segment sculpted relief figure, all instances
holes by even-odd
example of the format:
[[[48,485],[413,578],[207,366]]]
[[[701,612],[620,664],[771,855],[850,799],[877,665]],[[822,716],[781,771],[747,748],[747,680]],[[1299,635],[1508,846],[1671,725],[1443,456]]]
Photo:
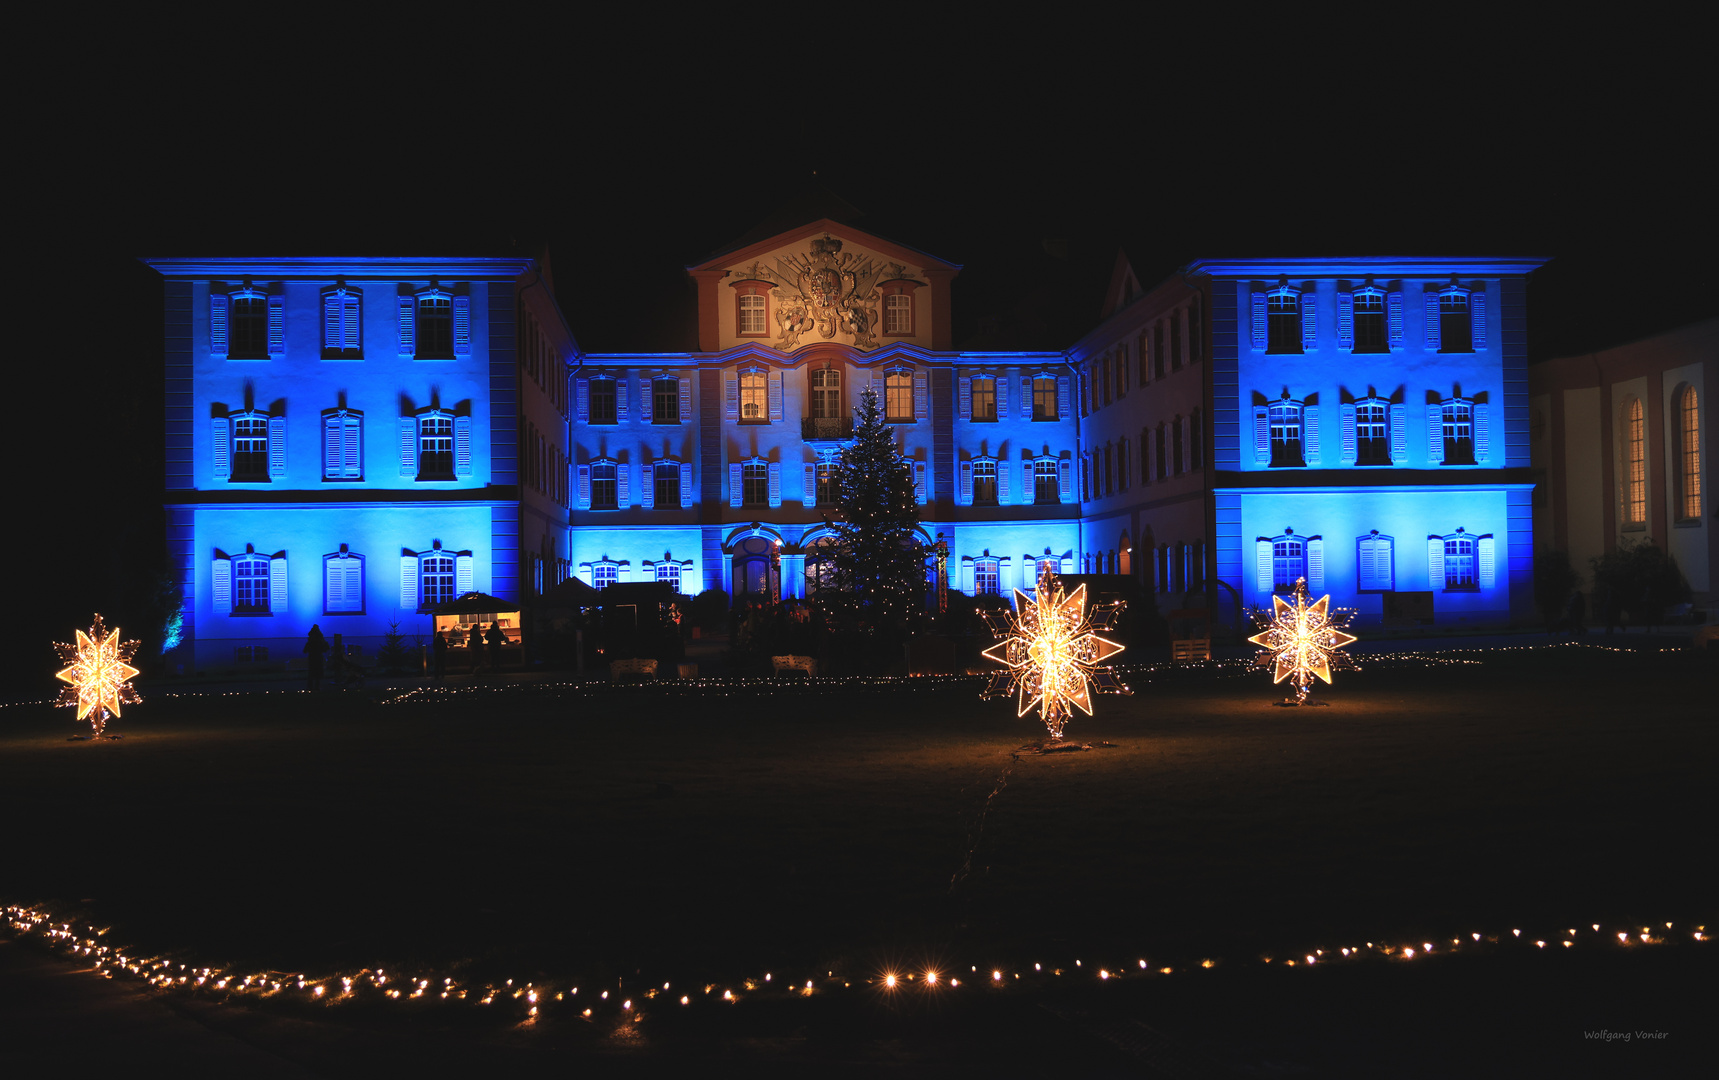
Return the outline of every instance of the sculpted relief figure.
[[[855,347],[866,351],[877,347],[879,281],[912,276],[912,272],[899,264],[882,264],[871,258],[842,252],[843,242],[827,235],[811,241],[808,254],[778,257],[774,269],[756,263],[746,272],[750,278],[772,282],[779,334],[775,347],[788,352],[799,346],[801,336],[815,328],[823,339],[833,339],[839,331],[852,336]]]

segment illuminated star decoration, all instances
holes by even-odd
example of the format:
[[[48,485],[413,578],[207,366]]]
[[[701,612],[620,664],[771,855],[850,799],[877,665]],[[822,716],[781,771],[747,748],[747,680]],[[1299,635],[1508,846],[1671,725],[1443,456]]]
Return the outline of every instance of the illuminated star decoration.
[[[140,672],[128,663],[139,646],[139,641],[120,641],[118,628],[108,632],[98,613],[89,632],[76,631],[76,644],[54,643],[67,666],[55,676],[69,685],[61,690],[55,705],[77,706],[77,720],[91,718],[94,737],[102,737],[108,716],[119,717],[121,703],[139,704],[142,700],[128,681]]]
[[[1098,636],[1095,631],[1108,630],[1124,604],[1120,601],[1097,605],[1087,613],[1085,584],[1066,597],[1057,577],[1046,562],[1039,578],[1036,598],[1015,589],[1015,609],[984,612],[994,635],[1003,639],[982,654],[1006,666],[992,675],[984,699],[1016,693],[1020,717],[1037,705],[1053,739],[1060,739],[1075,706],[1092,716],[1092,692],[1132,693],[1109,669],[1097,666],[1105,659],[1124,650],[1124,646]]]
[[[1262,632],[1247,639],[1264,650],[1256,659],[1257,666],[1275,666],[1274,685],[1289,679],[1295,688],[1297,705],[1305,702],[1315,675],[1330,685],[1333,668],[1359,669],[1347,655],[1337,651],[1358,639],[1344,630],[1352,613],[1344,609],[1329,611],[1329,594],[1309,606],[1305,578],[1299,578],[1295,585],[1292,605],[1280,595],[1273,595],[1274,615],[1269,618],[1259,611],[1254,616]]]

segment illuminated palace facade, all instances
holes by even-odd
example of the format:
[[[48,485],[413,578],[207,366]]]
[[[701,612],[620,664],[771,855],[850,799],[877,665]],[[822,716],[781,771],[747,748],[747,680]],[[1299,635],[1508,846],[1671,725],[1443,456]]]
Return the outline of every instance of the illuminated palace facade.
[[[371,653],[395,621],[407,635],[429,631],[420,607],[474,590],[517,602],[567,576],[567,369],[577,347],[555,303],[546,265],[520,258],[276,259],[145,259],[166,278],[168,544],[185,596],[179,661],[187,668],[298,657],[311,625]]]
[[[833,466],[865,388],[873,389],[912,469],[924,542],[946,542],[946,585],[959,592],[1008,594],[1013,587],[1032,588],[1040,564],[1072,572],[1079,557],[1078,430],[1070,366],[1062,352],[956,352],[951,345],[950,285],[961,267],[826,218],[690,266],[697,288],[698,352],[583,355],[573,376],[571,561],[577,574],[598,588],[617,581],[666,580],[687,594],[715,588],[739,596],[804,597],[816,591],[834,503]]]
[[[1304,576],[1311,590],[1357,610],[1357,622],[1379,621],[1395,594],[1417,594],[1405,609],[1444,622],[1500,623],[1531,616],[1533,532],[1529,437],[1525,278],[1543,259],[1356,258],[1198,261],[1151,290],[1142,289],[1125,257],[1118,257],[1102,322],[1069,352],[1077,376],[1084,569],[1133,575],[1162,595],[1159,606],[1230,609],[1265,603]]]

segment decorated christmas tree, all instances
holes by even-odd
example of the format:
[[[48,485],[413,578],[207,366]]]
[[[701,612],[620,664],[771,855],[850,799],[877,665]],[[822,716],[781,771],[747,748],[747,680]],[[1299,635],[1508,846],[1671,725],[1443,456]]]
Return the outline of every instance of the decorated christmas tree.
[[[911,470],[884,415],[875,392],[868,388],[861,393],[855,438],[840,451],[835,473],[836,495],[839,517],[830,523],[834,533],[833,582],[819,597],[842,625],[876,639],[881,657],[890,655],[889,646],[898,644],[924,615],[926,590],[925,550],[918,531],[918,506]]]

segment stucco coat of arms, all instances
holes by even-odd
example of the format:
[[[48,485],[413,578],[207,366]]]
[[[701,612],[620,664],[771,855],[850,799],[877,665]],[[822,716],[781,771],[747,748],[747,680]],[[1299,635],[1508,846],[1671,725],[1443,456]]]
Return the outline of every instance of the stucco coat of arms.
[[[838,331],[853,336],[855,347],[862,350],[876,349],[879,324],[879,284],[884,281],[909,280],[924,283],[915,272],[900,264],[842,252],[843,242],[827,235],[811,241],[809,254],[778,256],[772,269],[759,262],[738,273],[740,277],[771,282],[779,338],[772,344],[783,352],[798,348],[801,336],[815,329],[824,340],[834,338]]]

